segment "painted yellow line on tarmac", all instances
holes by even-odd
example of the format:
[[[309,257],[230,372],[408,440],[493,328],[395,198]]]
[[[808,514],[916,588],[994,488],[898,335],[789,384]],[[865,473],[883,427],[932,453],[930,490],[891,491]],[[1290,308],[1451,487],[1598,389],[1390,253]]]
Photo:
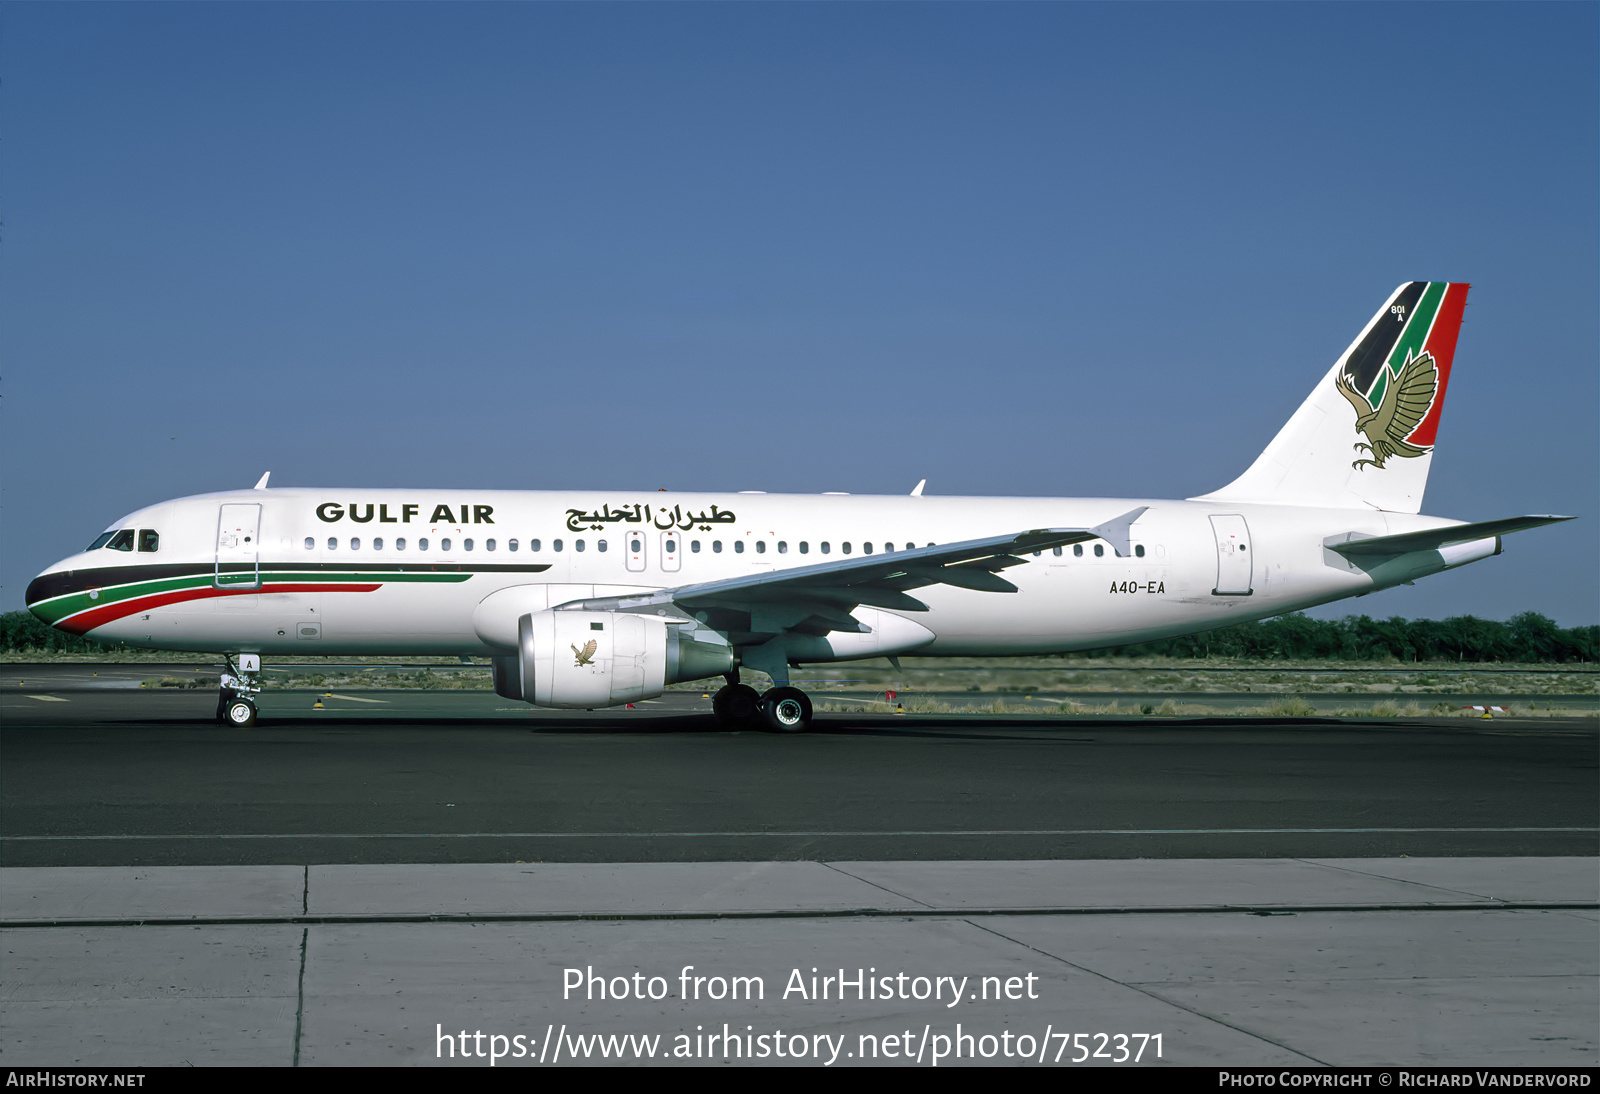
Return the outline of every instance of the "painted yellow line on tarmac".
[[[46,695],[34,694],[29,694],[27,697],[42,701],[66,702],[71,701],[60,697]]]
[[[387,704],[390,701],[384,700],[361,697],[332,693],[326,693],[324,697],[369,703]]]

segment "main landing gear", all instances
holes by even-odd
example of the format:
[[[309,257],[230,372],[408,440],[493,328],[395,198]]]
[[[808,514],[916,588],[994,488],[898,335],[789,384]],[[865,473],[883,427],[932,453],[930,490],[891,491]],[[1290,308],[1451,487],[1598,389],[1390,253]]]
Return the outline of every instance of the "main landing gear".
[[[216,719],[220,723],[238,728],[249,728],[257,722],[257,709],[252,697],[260,692],[260,658],[258,654],[240,654],[238,669],[225,653],[226,670],[221,675]]]
[[[803,691],[789,686],[774,687],[762,694],[746,684],[730,683],[713,695],[713,712],[726,728],[737,729],[759,728],[774,732],[795,733],[809,729],[813,713],[812,703]]]

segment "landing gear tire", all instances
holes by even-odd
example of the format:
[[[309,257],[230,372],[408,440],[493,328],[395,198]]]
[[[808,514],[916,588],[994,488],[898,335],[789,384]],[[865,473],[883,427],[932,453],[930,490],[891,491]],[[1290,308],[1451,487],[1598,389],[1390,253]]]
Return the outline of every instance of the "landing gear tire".
[[[225,704],[224,719],[228,725],[238,728],[249,728],[257,722],[257,710],[254,704],[246,699],[235,699]]]
[[[761,715],[761,696],[754,688],[743,684],[731,684],[720,689],[713,695],[713,711],[719,721],[729,728],[747,728],[758,721]]]
[[[793,733],[803,732],[809,729],[813,712],[812,703],[803,691],[792,687],[774,687],[762,695],[760,706],[762,725],[773,732]]]

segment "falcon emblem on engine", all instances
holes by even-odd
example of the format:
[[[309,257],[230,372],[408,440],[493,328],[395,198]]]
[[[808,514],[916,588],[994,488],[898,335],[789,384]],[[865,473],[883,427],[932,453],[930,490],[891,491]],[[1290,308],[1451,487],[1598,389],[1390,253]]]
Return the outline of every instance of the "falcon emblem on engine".
[[[575,644],[570,647],[576,657],[575,668],[593,664],[593,657],[597,650],[597,640],[590,639],[581,650]]]

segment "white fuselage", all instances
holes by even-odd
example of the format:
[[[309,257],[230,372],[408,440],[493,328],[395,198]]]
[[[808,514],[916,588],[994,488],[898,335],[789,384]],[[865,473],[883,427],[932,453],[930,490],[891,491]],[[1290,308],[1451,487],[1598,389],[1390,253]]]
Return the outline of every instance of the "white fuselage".
[[[897,629],[878,616],[875,634],[840,645],[834,657],[1048,653],[1134,643],[1266,617],[1394,585],[1495,553],[1494,539],[1410,554],[1364,569],[1323,546],[1332,537],[1389,535],[1457,524],[1440,518],[1362,510],[1162,500],[669,493],[317,489],[293,488],[210,494],[168,501],[133,513],[114,527],[158,534],[155,551],[101,548],[64,559],[29,587],[29,608],[59,626],[100,639],[162,649],[283,654],[503,654],[507,622],[493,615],[542,609],[575,600],[657,589],[1032,529],[1093,527],[1142,505],[1125,558],[1100,541],[1044,551],[1005,571],[1015,594],[938,585],[916,591],[928,612],[889,612],[919,626]]]

